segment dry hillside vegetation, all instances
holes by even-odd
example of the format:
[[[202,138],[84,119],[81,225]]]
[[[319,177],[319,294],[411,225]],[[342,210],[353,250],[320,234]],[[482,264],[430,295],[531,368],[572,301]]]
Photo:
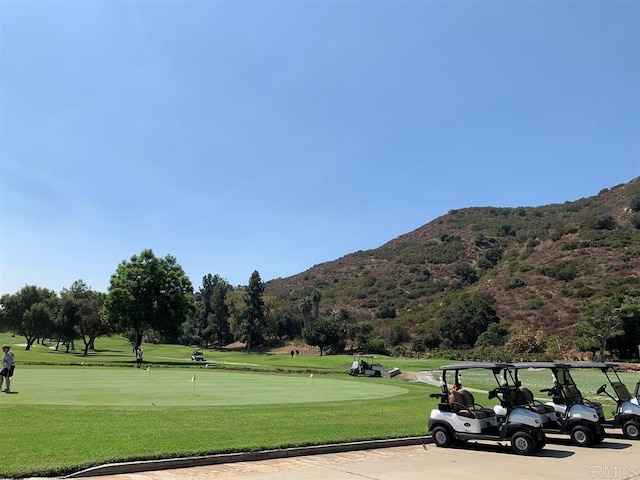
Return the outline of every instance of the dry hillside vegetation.
[[[345,308],[356,313],[359,318],[372,320],[377,327],[383,329],[395,324],[402,324],[414,333],[433,318],[443,297],[456,291],[484,292],[495,299],[494,307],[502,323],[508,325],[521,321],[550,333],[570,333],[579,318],[581,301],[608,297],[616,293],[640,295],[640,177],[626,184],[603,190],[595,196],[553,205],[513,208],[486,207],[455,210],[373,250],[355,252],[333,261],[314,266],[303,273],[266,283],[265,293],[276,296],[284,308],[296,309],[299,300],[317,288],[322,294],[321,309],[324,314]]]

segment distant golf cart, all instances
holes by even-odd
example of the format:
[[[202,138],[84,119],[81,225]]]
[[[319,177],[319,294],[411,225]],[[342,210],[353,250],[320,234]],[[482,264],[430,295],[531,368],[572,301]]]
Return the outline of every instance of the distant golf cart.
[[[348,372],[350,376],[359,376],[380,377],[385,373],[385,368],[378,364],[374,363],[374,357],[370,355],[356,355]]]
[[[205,359],[202,350],[201,350],[198,349],[194,350],[191,356],[191,360],[194,361],[205,361]]]
[[[598,410],[600,417],[600,422],[604,428],[621,429],[626,438],[636,440],[640,440],[640,406],[637,402],[638,389],[640,388],[636,384],[636,392],[635,403],[633,397],[626,386],[621,380],[618,374],[618,365],[610,363],[588,362],[582,362],[580,363],[572,363],[570,368],[579,369],[599,369],[605,376],[614,393],[612,394],[608,392],[606,383],[599,387],[596,394],[600,395],[604,393],[616,403],[616,407],[613,413],[613,420],[607,420],[604,415],[604,410],[601,404],[584,399],[585,405],[590,406]],[[582,393],[576,388],[575,395],[582,399]]]
[[[640,405],[640,382],[639,380],[636,384],[634,392],[634,398],[632,398],[631,403],[633,403],[637,405]]]
[[[544,416],[543,428],[545,433],[568,434],[575,445],[580,446],[591,446],[601,443],[605,437],[605,430],[599,422],[599,412],[595,409],[578,401],[570,392],[570,386],[575,386],[568,364],[553,362],[524,362],[513,364],[509,371],[513,373],[513,382],[518,388],[518,393],[526,407]],[[534,399],[532,392],[522,385],[520,371],[528,369],[548,369],[552,374],[554,386],[540,390],[555,398],[553,402],[543,403]]]
[[[509,441],[514,452],[524,455],[529,455],[541,450],[546,445],[546,437],[541,425],[541,416],[526,408],[512,403],[513,393],[516,387],[508,384],[503,372],[510,366],[505,363],[478,362],[474,363],[451,365],[441,367],[442,375],[441,392],[429,396],[440,399],[438,407],[431,411],[428,428],[437,447],[445,447],[470,440],[484,440],[498,442]],[[462,388],[459,372],[471,369],[486,369],[491,371],[498,386],[489,393],[488,399],[497,398],[501,403],[493,409],[478,405],[470,391]],[[450,390],[447,383],[447,375],[453,375],[453,383]],[[504,410],[504,415],[497,415],[495,409]]]

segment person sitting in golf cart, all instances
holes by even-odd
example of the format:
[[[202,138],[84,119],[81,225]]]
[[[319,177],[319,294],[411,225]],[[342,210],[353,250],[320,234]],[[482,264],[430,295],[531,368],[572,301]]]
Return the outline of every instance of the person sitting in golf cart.
[[[360,373],[364,374],[364,373],[369,367],[368,363],[363,359],[362,359],[360,363]]]

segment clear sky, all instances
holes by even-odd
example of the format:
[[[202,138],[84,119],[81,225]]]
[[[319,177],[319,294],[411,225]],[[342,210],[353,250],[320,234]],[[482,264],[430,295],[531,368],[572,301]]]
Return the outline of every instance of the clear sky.
[[[174,255],[197,289],[206,273],[219,274],[235,285],[246,284],[255,269],[265,281],[297,273],[355,251],[373,249],[454,209],[475,206],[537,206],[587,197],[640,175],[640,2],[631,0],[373,1],[56,0],[0,0],[0,293],[14,293],[27,283],[59,291],[79,278],[95,289],[105,291],[118,264],[149,247],[157,256]]]

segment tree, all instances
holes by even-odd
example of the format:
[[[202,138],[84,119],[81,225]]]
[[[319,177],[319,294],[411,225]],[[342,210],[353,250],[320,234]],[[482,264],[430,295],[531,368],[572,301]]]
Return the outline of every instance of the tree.
[[[232,289],[231,285],[223,278],[218,275],[206,274],[202,280],[202,285],[196,295],[197,314],[191,323],[194,330],[193,335],[200,337],[198,342],[207,345],[212,341],[217,342],[219,349],[230,338],[230,329],[229,322],[230,314],[229,307],[226,302],[227,293]]]
[[[303,338],[308,345],[320,347],[320,356],[323,356],[324,351],[327,347],[334,346],[338,344],[340,340],[339,328],[336,322],[327,317],[322,317],[303,328]]]
[[[313,306],[312,301],[309,297],[302,297],[299,302],[300,309],[302,310],[303,322],[304,327],[310,323],[311,314]]]
[[[104,307],[109,324],[133,332],[135,348],[141,345],[145,331],[152,330],[166,337],[177,337],[188,313],[193,309],[193,289],[190,281],[174,257],[170,255],[158,259],[149,248],[140,254],[132,256],[129,262],[125,261],[121,262],[111,279]]]
[[[266,295],[263,297],[265,308],[265,318],[263,331],[264,337],[266,342],[276,342],[279,336],[280,326],[280,318],[278,304],[278,300],[276,296]]]
[[[519,321],[511,327],[509,334],[504,345],[504,350],[514,355],[531,354],[543,354],[547,347],[546,338],[541,330],[534,330],[531,326]]]
[[[56,350],[61,342],[66,345],[66,353],[68,353],[71,345],[77,334],[76,327],[80,324],[82,302],[66,292],[59,300],[59,306],[54,317],[54,322],[53,333],[57,339]]]
[[[318,320],[319,316],[319,306],[322,296],[320,290],[316,289],[313,290],[311,297],[313,308],[314,320]]]
[[[84,356],[88,355],[88,349],[95,349],[95,339],[101,336],[111,334],[111,330],[104,320],[102,314],[102,308],[105,297],[103,293],[95,292],[94,298],[81,298],[80,321],[76,328],[77,331],[84,344]]]
[[[440,322],[440,329],[443,340],[450,340],[452,346],[474,345],[477,339],[491,324],[500,321],[492,305],[495,300],[488,294],[475,292],[471,293],[463,292],[445,297],[443,305],[437,313],[437,317]]]
[[[0,297],[0,303],[2,315],[0,317],[2,321],[1,329],[12,331],[25,337],[27,344],[25,350],[29,350],[36,339],[48,336],[52,329],[53,317],[57,304],[58,297],[53,291],[28,284],[15,294],[6,294]]]
[[[472,284],[478,281],[478,275],[476,270],[468,263],[463,262],[456,265],[454,269],[454,273],[463,283]]]
[[[479,335],[474,347],[478,348],[495,347],[504,345],[508,331],[498,323],[491,323],[488,327],[486,331]]]
[[[106,294],[92,290],[82,279],[74,281],[68,289],[64,288],[61,293],[62,298],[68,296],[76,300],[79,305],[79,316],[77,324],[74,327],[75,333],[74,337],[78,337],[83,340],[84,348],[83,356],[88,355],[88,349],[95,349],[95,339],[101,336],[110,334],[111,330],[104,320],[101,312]]]
[[[254,271],[251,276],[246,291],[246,303],[240,331],[242,340],[246,342],[247,350],[250,352],[254,344],[262,343],[266,316],[266,307],[263,299],[264,285],[258,272]]]
[[[622,321],[622,328],[624,334],[611,339],[611,347],[615,344],[624,358],[640,358],[640,297],[625,296],[620,307],[620,317]]]
[[[599,349],[599,361],[603,362],[607,341],[611,338],[623,334],[619,305],[621,300],[614,298],[593,302],[584,302],[582,306],[582,318],[577,324],[575,333],[576,339],[576,346],[582,349],[591,351],[595,354],[595,348]]]

